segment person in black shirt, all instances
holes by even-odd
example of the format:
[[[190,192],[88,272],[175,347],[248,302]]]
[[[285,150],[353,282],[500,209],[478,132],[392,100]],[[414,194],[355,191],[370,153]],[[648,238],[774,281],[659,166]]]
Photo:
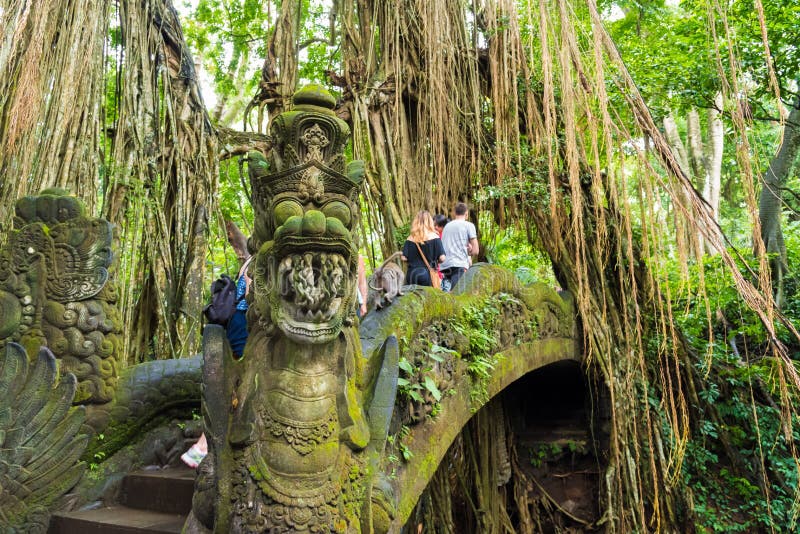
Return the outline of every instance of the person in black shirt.
[[[446,215],[442,214],[436,214],[433,218],[434,226],[435,230],[441,239],[444,228],[450,220]]]
[[[436,266],[445,260],[444,248],[442,242],[434,228],[432,217],[428,211],[420,211],[412,221],[410,234],[403,247],[402,259],[408,262],[405,280],[405,284],[413,284],[425,286],[432,286],[429,271],[420,253],[424,254],[430,268],[436,270]]]

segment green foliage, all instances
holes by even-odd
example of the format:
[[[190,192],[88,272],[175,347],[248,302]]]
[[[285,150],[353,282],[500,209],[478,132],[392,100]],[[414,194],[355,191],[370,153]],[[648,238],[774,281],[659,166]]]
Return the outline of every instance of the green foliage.
[[[753,399],[738,392],[747,390],[753,380],[739,378],[733,373],[722,372],[719,379],[726,382],[726,394],[716,400],[715,407],[723,418],[724,423],[722,428],[705,419],[700,422],[697,434],[688,444],[683,470],[684,482],[692,491],[694,521],[698,527],[715,532],[749,532],[767,530],[771,527],[779,527],[778,531],[792,531],[794,502],[798,479],[797,468],[781,425],[781,413],[773,407],[753,403]],[[739,471],[726,457],[720,438],[722,432],[726,433],[747,467],[746,472]],[[769,497],[762,491],[760,474],[762,462],[769,485]],[[795,433],[791,440],[796,442],[799,436]]]
[[[182,11],[186,14],[182,20],[186,38],[195,58],[212,79],[214,96],[221,113],[217,119],[224,125],[237,125],[242,123],[245,106],[256,93],[261,77],[261,69],[267,53],[268,38],[275,29],[274,20],[279,10],[280,1],[266,2],[260,0],[200,0],[196,2],[183,1]],[[341,60],[339,47],[330,43],[330,4],[323,0],[304,0],[299,3],[299,44],[301,48],[298,60],[299,83],[325,83],[325,70],[337,70]]]
[[[703,264],[705,295],[700,293],[701,284],[697,266],[693,267],[688,281],[684,281],[676,264],[667,265],[668,275],[674,292],[681,298],[673,305],[684,312],[676,317],[676,322],[687,339],[703,354],[710,350],[730,350],[732,341],[736,343],[742,357],[750,357],[754,362],[768,351],[769,335],[757,316],[741,298],[731,278],[726,272],[720,256],[705,256]],[[800,222],[790,222],[785,229],[789,268],[786,274],[786,306],[782,311],[792,323],[798,324],[800,291]],[[776,329],[778,339],[789,347],[790,352],[795,359],[800,359],[797,342],[785,326],[778,322]],[[748,255],[747,263],[740,264],[740,272],[749,279],[757,275],[760,262]],[[709,329],[705,299],[707,295],[710,308],[718,317],[711,330],[715,340],[712,345],[708,345]],[[719,317],[724,317],[725,321],[720,321]],[[741,255],[748,254],[740,250]]]
[[[413,454],[407,445],[404,441],[410,434],[410,429],[407,425],[403,425],[400,430],[396,444],[402,458],[405,462],[409,461],[413,456]]]
[[[387,442],[389,446],[388,453],[386,457],[389,463],[393,467],[389,476],[393,479],[397,476],[396,472],[397,466],[401,459],[406,463],[413,457],[413,453],[406,442],[411,433],[411,429],[406,425],[402,425],[399,431],[395,434],[390,434],[387,438]]]
[[[235,252],[228,242],[225,225],[225,221],[233,221],[246,236],[252,233],[253,212],[244,183],[248,182],[247,169],[244,157],[222,161],[220,165],[220,179],[218,187],[217,201],[219,209],[211,218],[208,252],[206,258],[206,282],[203,289],[208,292],[211,282],[222,274],[227,274],[234,277],[240,268]],[[205,295],[206,300],[211,295]]]
[[[332,7],[330,2],[323,0],[304,0],[301,5],[304,10],[305,23],[301,27],[300,43],[308,45],[301,51],[302,57],[299,67],[300,84],[315,83],[327,84],[326,70],[338,70],[341,62],[341,51],[339,43],[331,42],[331,29],[329,17]]]
[[[787,252],[787,259],[789,270],[786,277],[785,284],[786,297],[783,311],[786,316],[795,319],[794,324],[798,326],[798,318],[800,318],[800,219],[795,219],[788,222],[784,227],[784,236]],[[800,177],[797,177],[794,181],[800,185]],[[795,359],[800,359],[800,354],[795,353]],[[800,191],[800,187],[797,187],[794,191]],[[786,336],[782,339],[787,340]]]
[[[488,392],[486,386],[496,365],[496,359],[494,352],[499,342],[496,332],[496,322],[500,314],[502,300],[513,298],[509,295],[500,293],[489,298],[479,305],[472,305],[465,307],[457,320],[452,323],[453,330],[469,339],[469,349],[461,357],[466,361],[468,373],[472,383],[470,394],[473,407],[476,408],[484,404],[488,399]]]
[[[535,248],[531,245],[527,235],[523,232],[514,228],[509,228],[504,230],[496,230],[491,239],[485,239],[483,244],[485,248],[487,258],[489,262],[512,271],[523,284],[528,284],[539,281],[555,285],[555,279],[552,269],[552,265],[548,257],[542,251]],[[492,235],[489,231],[483,231],[482,236]]]
[[[555,461],[561,458],[566,453],[583,455],[587,453],[587,442],[580,440],[559,440],[557,441],[537,444],[529,449],[530,458],[530,462],[533,467],[538,468],[542,467],[545,463]]]
[[[434,363],[443,363],[447,356],[459,356],[455,351],[428,342],[428,349],[422,358],[415,358],[416,365],[405,357],[401,357],[399,362],[400,374],[398,381],[398,399],[403,403],[411,401],[421,404],[432,402],[430,417],[435,417],[441,410],[441,400],[446,393],[443,393],[437,384]]]
[[[408,377],[420,376],[419,383],[414,384],[410,384],[408,379],[401,377],[399,383],[401,388],[405,388],[409,391],[401,391],[417,401],[422,403],[422,398],[418,394],[414,395],[413,390],[428,390],[437,402],[441,400],[442,394],[437,386],[431,373],[433,373],[432,362],[443,363],[446,356],[458,356],[458,353],[454,351],[433,343],[429,343],[428,348],[420,364],[415,366],[404,357],[400,357],[399,366],[401,373]]]
[[[782,127],[778,122],[779,113],[767,66],[758,13],[752,0],[734,0],[725,4],[701,0],[637,2],[612,0],[602,3],[610,32],[636,84],[658,124],[669,114],[673,116],[689,151],[685,118],[691,108],[699,112],[701,132],[707,125],[707,110],[715,106],[715,96],[735,78],[739,84],[738,95],[728,91],[720,110],[725,131],[721,173],[721,201],[719,222],[731,242],[737,246],[749,247],[752,234],[751,218],[744,216],[746,187],[742,185],[741,136],[746,134],[751,148],[747,157],[756,177],[763,174],[777,148]],[[795,26],[800,12],[800,0],[763,0],[764,20],[773,64],[784,104],[790,101],[800,79],[800,51],[787,29]],[[741,110],[746,118],[745,127],[737,126],[731,118],[735,110]],[[704,175],[695,175],[695,187],[702,192]],[[621,95],[611,91],[608,96],[616,103],[622,104]],[[738,73],[731,73],[729,54],[734,57]],[[700,141],[706,148],[711,141]],[[726,38],[726,25],[731,37]]]
[[[393,234],[393,240],[398,250],[402,250],[404,243],[407,239],[410,233],[410,229],[411,225],[409,221],[409,223],[403,225],[395,228]]]
[[[705,277],[705,288],[714,318],[709,325],[703,294],[699,294],[700,281],[698,265],[691,270],[688,282],[683,280],[674,264],[667,268],[673,293],[680,296],[675,303],[675,321],[692,349],[694,373],[700,388],[697,394],[700,405],[691,406],[695,416],[682,468],[682,481],[691,492],[693,507],[690,515],[700,531],[714,532],[792,531],[796,529],[796,497],[798,490],[798,468],[793,452],[800,436],[786,424],[785,415],[792,412],[791,427],[797,430],[800,420],[790,407],[782,414],[782,404],[795,405],[800,399],[790,384],[787,396],[782,395],[782,379],[778,369],[782,364],[772,356],[768,333],[757,317],[741,299],[718,257],[707,257],[702,266]],[[798,281],[800,277],[800,224],[790,223],[786,235],[790,269],[787,278],[787,306],[783,311],[792,323],[800,324]],[[794,361],[800,360],[800,347],[785,327],[779,327],[776,334],[786,344]],[[742,273],[757,272],[758,262],[749,259],[750,265],[741,265]]]
[[[187,1],[183,9],[192,15],[183,18],[183,25],[186,38],[197,60],[212,78],[217,101],[227,101],[234,111],[224,123],[237,123],[246,102],[254,93],[260,78],[260,65],[266,54],[265,44],[270,22],[263,2],[256,0],[201,0],[192,6]]]
[[[710,27],[709,16],[715,6],[706,0],[687,0],[678,4],[661,2],[630,2],[624,0],[604,3],[608,14],[615,12],[623,15],[610,22],[609,29],[641,92],[656,114],[662,116],[667,108],[685,109],[691,106],[708,108],[721,85],[719,68],[728,76],[728,41],[724,39],[725,28],[721,19],[717,17],[714,28]],[[748,76],[748,91],[752,96],[752,104],[765,111],[762,102],[774,99],[769,84],[759,23],[753,0],[736,0],[730,3],[727,23],[736,39],[734,52],[741,68]],[[765,19],[777,75],[784,86],[800,74],[800,54],[788,29],[794,26],[800,13],[800,2],[796,0],[763,0]],[[719,37],[719,66],[710,36],[712,28]]]
[[[407,397],[412,400],[420,403],[425,401],[420,393],[422,388],[421,384],[412,381],[408,378],[415,375],[417,371],[405,357],[402,357],[399,362],[399,367],[402,375],[398,379],[398,395],[401,399]]]

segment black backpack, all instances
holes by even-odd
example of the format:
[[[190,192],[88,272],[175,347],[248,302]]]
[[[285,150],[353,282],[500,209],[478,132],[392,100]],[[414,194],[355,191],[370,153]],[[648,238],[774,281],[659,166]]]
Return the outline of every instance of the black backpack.
[[[227,274],[223,274],[211,284],[211,300],[209,304],[204,307],[203,312],[210,324],[216,324],[226,326],[228,322],[234,314],[238,303],[236,296],[236,282],[231,279]]]

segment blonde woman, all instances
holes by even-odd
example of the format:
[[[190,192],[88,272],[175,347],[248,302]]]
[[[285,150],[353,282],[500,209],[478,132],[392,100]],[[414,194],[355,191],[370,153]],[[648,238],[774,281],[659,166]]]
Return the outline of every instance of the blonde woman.
[[[435,230],[431,214],[427,211],[421,211],[412,219],[410,234],[403,247],[402,259],[408,262],[408,266],[405,279],[405,284],[413,284],[425,286],[433,286],[429,269],[433,269],[435,275],[437,265],[445,261],[444,247],[438,234]],[[434,282],[439,282],[438,277]],[[439,287],[438,283],[434,286]]]

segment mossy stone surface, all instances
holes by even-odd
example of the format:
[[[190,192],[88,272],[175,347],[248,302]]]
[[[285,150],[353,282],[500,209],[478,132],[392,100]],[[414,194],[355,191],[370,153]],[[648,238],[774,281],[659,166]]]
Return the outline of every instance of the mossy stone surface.
[[[298,90],[292,97],[292,101],[295,106],[314,106],[327,109],[333,109],[336,104],[336,99],[325,87],[318,84],[309,84]]]
[[[444,393],[435,413],[408,424],[403,435],[394,438],[401,441],[406,460],[399,459],[393,463],[384,456],[383,469],[396,475],[391,483],[397,496],[397,510],[392,522],[392,529],[398,529],[404,524],[453,441],[478,409],[510,384],[533,370],[561,360],[580,361],[581,353],[571,296],[565,293],[560,294],[544,284],[521,285],[512,273],[495,266],[480,264],[470,269],[450,294],[426,287],[407,287],[405,296],[399,298],[388,308],[368,314],[361,323],[360,331],[365,355],[373,355],[388,336],[395,335],[400,340],[402,357],[408,362],[415,361],[413,351],[420,350],[419,339],[435,327],[435,332],[466,328],[463,314],[483,311],[490,314],[492,308],[506,301],[512,304],[517,314],[510,319],[499,312],[495,320],[498,331],[491,354],[486,355],[494,366],[488,379],[479,383],[467,374],[467,355],[475,346],[474,336],[485,336],[487,332],[467,329],[462,332],[449,332],[448,343],[459,355],[452,358],[452,382],[438,375],[440,366],[426,355],[416,356],[429,363],[422,366],[431,370],[425,373],[436,384],[443,380],[448,384],[449,393]],[[408,407],[402,403],[395,406],[395,412],[408,412]],[[485,324],[469,328],[485,329]],[[504,324],[508,320],[519,324]]]

